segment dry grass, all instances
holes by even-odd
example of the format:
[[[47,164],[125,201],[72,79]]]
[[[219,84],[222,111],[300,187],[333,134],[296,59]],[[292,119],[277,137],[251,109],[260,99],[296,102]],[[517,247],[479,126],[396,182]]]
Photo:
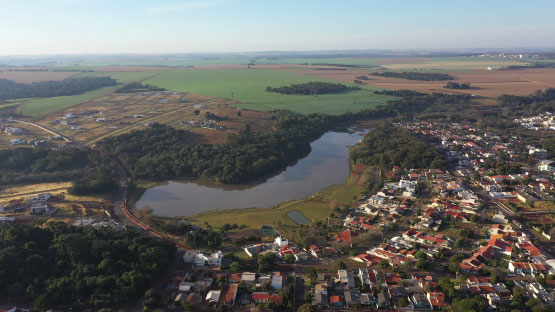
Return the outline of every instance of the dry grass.
[[[9,201],[15,199],[25,198],[41,193],[45,192],[49,192],[53,194],[59,194],[67,192],[67,188],[71,187],[71,182],[58,182],[54,183],[46,183],[26,185],[18,186],[14,186],[6,188],[0,190],[0,201]]]

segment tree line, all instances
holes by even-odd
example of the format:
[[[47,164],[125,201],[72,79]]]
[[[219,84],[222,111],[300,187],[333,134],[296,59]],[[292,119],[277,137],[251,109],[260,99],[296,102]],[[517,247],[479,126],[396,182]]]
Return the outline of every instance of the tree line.
[[[0,222],[0,289],[0,301],[6,302],[10,299],[34,303],[35,309],[44,310],[57,307],[71,308],[75,310],[109,308],[125,305],[142,296],[150,284],[167,267],[176,251],[175,245],[168,241],[147,237],[135,231],[118,231],[106,229],[98,230],[88,227],[75,227],[60,223],[48,223],[43,226],[16,223]]]
[[[444,88],[449,89],[470,89],[471,85],[470,83],[464,83],[448,82],[444,87]]]
[[[34,149],[30,148],[19,148],[12,150],[0,150],[0,157],[0,186],[5,185],[62,181],[74,181],[70,192],[83,195],[102,193],[112,190],[116,187],[118,179],[117,169],[113,163],[103,158],[99,153],[88,148],[76,147],[71,147],[58,150],[53,150],[41,148]]]
[[[360,88],[355,86],[351,87],[341,84],[337,83],[319,82],[307,82],[309,83],[295,84],[288,86],[284,86],[276,88],[270,87],[266,87],[266,92],[270,92],[283,94],[290,95],[311,95],[324,94],[337,93],[360,90]]]
[[[147,84],[143,84],[139,82],[132,82],[116,90],[115,93],[129,93],[138,92],[157,91],[166,91],[166,89],[158,87],[153,85]]]
[[[392,78],[398,78],[410,80],[431,81],[454,80],[456,78],[448,74],[438,73],[431,73],[409,72],[397,72],[386,71],[382,72],[373,72],[369,75],[378,76]]]
[[[19,83],[5,79],[0,79],[0,100],[5,100],[23,98],[48,97],[62,96],[78,94],[108,86],[116,85],[117,81],[109,77],[85,77],[83,78],[72,78],[59,81],[50,81],[36,82],[29,84]]]
[[[435,148],[423,142],[413,135],[406,129],[389,125],[385,125],[370,132],[365,136],[363,141],[352,151],[350,156],[354,163],[390,168],[394,166],[398,166],[402,168],[412,168],[416,169],[431,168],[445,169],[447,165],[447,161],[444,155],[435,150]]]

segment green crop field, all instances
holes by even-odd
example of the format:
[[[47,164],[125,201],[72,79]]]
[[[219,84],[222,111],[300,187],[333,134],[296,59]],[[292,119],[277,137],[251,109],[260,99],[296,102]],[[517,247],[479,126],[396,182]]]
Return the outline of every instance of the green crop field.
[[[194,93],[217,97],[232,99],[241,102],[236,106],[249,109],[259,110],[286,109],[301,113],[312,113],[317,112],[321,113],[336,114],[350,111],[354,112],[374,107],[379,104],[383,104],[392,97],[372,94],[374,89],[367,87],[363,90],[338,94],[331,94],[312,96],[286,95],[266,92],[266,86],[276,87],[313,81],[323,81],[334,82],[334,81],[276,70],[268,69],[204,69],[200,70],[177,70],[166,72],[144,82],[174,91]]]
[[[22,104],[19,109],[19,112],[26,116],[30,117],[36,120],[47,116],[83,102],[89,100],[113,93],[119,86],[112,86],[76,95],[55,97],[29,100]],[[135,81],[141,81],[159,74],[163,72],[159,71],[149,71],[147,72],[87,72],[79,74],[70,78],[89,77],[96,77],[109,76],[117,80],[119,84],[124,84]]]

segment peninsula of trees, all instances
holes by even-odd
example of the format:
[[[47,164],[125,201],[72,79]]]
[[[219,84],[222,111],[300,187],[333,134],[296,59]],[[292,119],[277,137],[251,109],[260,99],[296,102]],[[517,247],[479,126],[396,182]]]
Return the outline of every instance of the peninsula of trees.
[[[413,168],[417,169],[428,168],[439,168],[444,169],[447,164],[445,156],[437,151],[431,146],[421,141],[405,129],[391,126],[384,126],[368,133],[364,138],[363,142],[356,147],[351,153],[351,159],[357,164],[362,164],[382,167],[383,168],[391,168],[394,166],[398,166],[402,168]]]
[[[109,77],[85,77],[83,78],[71,78],[60,81],[52,81],[36,82],[29,84],[18,83],[7,79],[0,79],[0,100],[4,100],[24,98],[52,97],[59,96],[73,95],[109,86],[116,85],[117,81]]]
[[[408,72],[396,72],[387,71],[383,72],[373,72],[369,75],[378,76],[392,78],[398,78],[410,80],[431,81],[453,80],[456,78],[450,75],[439,73],[430,73]]]
[[[324,94],[337,93],[360,90],[360,88],[355,86],[351,87],[341,84],[337,83],[317,82],[309,82],[301,84],[296,84],[289,86],[284,86],[276,88],[268,87],[266,89],[267,92],[271,92],[289,95],[313,95]]]

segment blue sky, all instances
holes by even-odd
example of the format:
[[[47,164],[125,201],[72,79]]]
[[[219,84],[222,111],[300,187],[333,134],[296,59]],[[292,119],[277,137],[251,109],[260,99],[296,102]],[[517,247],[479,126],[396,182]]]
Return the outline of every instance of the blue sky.
[[[555,48],[555,0],[512,1],[482,0],[453,1],[445,0],[391,0],[385,1],[365,0],[104,0],[0,0],[0,55],[98,53],[155,53],[224,52],[286,50],[394,49],[443,49],[527,47],[534,48]]]

